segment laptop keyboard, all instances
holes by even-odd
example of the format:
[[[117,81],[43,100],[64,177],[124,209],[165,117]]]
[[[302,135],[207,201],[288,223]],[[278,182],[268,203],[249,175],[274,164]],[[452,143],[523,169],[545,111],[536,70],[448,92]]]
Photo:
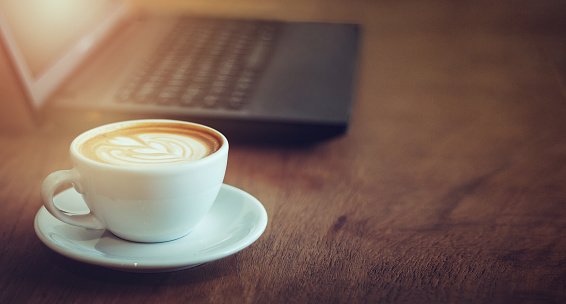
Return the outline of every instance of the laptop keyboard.
[[[212,109],[217,108],[232,110],[239,110],[246,107],[248,98],[252,93],[277,40],[281,23],[272,21],[199,19],[182,17],[170,33],[143,66],[139,68],[118,92],[117,102],[164,105],[171,105]]]

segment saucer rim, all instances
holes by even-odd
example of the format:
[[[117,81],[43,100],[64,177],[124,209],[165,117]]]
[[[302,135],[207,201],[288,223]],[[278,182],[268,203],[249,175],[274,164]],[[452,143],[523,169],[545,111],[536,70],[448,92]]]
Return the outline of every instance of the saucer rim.
[[[132,272],[164,272],[180,270],[190,268],[226,257],[236,253],[244,249],[255,242],[263,233],[267,227],[268,217],[265,208],[258,199],[245,191],[236,187],[226,184],[222,184],[220,191],[229,191],[235,194],[246,198],[244,201],[247,205],[252,207],[255,211],[260,216],[248,234],[240,239],[234,244],[216,250],[203,256],[196,258],[188,255],[186,259],[181,259],[177,256],[171,259],[137,258],[135,263],[133,259],[125,257],[107,256],[100,257],[85,255],[66,247],[61,246],[47,236],[39,225],[38,221],[41,216],[46,216],[59,221],[48,212],[44,206],[39,209],[34,219],[34,230],[41,241],[50,249],[64,256],[77,261],[100,266],[116,270]],[[137,243],[124,240],[110,233],[111,237],[120,240],[126,244],[130,243],[133,245]],[[73,188],[69,188],[56,195],[60,195],[68,191],[77,191]],[[183,238],[170,241],[175,242]],[[71,226],[71,225],[61,222],[62,224]]]

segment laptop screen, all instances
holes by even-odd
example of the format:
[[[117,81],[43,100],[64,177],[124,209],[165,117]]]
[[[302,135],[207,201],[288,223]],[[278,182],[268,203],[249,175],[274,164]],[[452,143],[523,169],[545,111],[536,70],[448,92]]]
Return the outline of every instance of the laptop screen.
[[[31,97],[38,106],[53,91],[60,81],[68,75],[87,53],[110,26],[105,24],[118,8],[122,6],[121,1],[108,0],[0,0],[0,24],[5,41]]]

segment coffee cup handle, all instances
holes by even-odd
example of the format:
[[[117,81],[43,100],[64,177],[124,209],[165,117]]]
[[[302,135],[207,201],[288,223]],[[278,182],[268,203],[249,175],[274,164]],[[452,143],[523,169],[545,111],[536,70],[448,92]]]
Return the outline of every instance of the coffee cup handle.
[[[91,212],[88,214],[71,214],[60,209],[54,204],[53,197],[56,190],[63,184],[71,183],[80,193],[80,180],[78,172],[74,169],[69,170],[62,170],[54,172],[47,176],[41,187],[41,198],[46,209],[56,218],[68,224],[81,227],[95,229],[104,229],[105,227],[101,221]]]

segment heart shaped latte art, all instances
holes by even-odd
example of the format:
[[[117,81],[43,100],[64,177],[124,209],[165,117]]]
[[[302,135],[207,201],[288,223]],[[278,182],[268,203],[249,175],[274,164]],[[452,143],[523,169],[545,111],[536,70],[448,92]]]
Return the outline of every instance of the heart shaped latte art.
[[[197,160],[204,157],[210,153],[209,148],[204,144],[195,139],[184,136],[174,134],[158,133],[149,133],[136,135],[109,137],[104,144],[97,145],[95,153],[100,160],[106,163],[125,166],[130,165],[149,165],[156,164],[173,163]]]

